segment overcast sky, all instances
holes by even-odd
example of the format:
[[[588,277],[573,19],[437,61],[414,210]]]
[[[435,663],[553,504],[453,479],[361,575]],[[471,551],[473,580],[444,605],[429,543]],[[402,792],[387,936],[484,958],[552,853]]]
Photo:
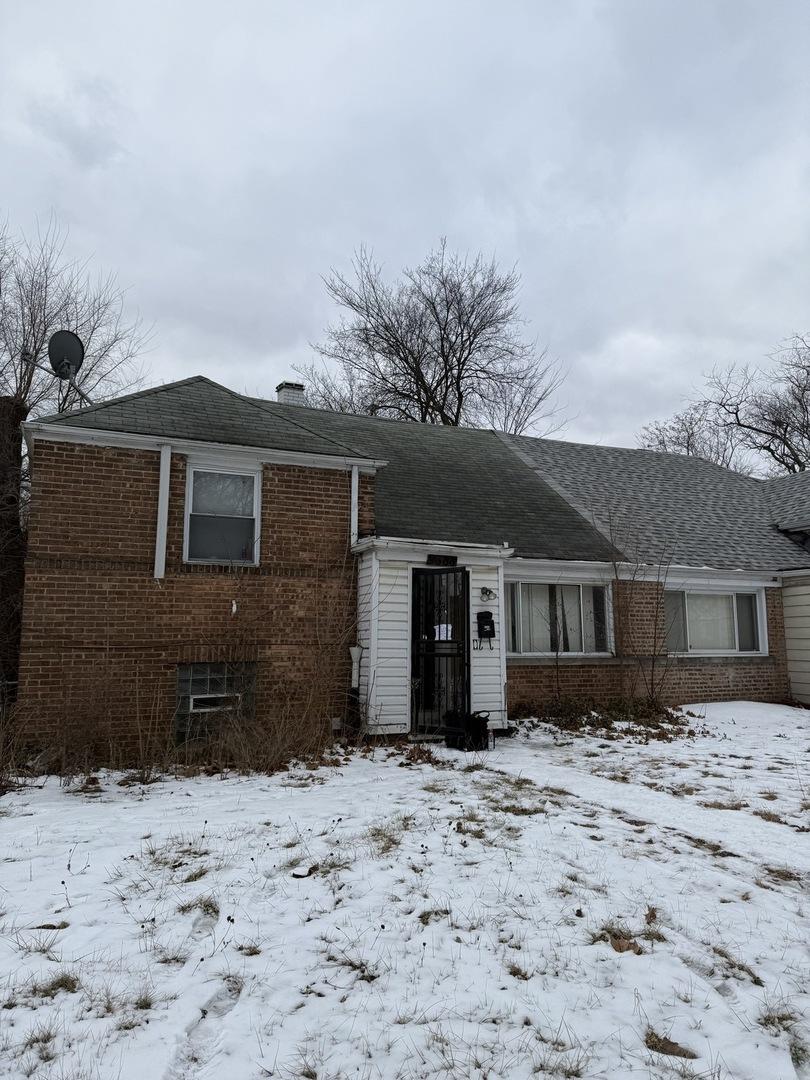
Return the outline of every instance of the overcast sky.
[[[146,359],[150,384],[202,373],[233,388],[270,396],[295,363],[306,362],[333,313],[320,278],[331,266],[346,269],[356,245],[368,244],[390,272],[419,259],[444,234],[455,249],[490,252],[523,272],[522,310],[530,332],[571,370],[561,398],[572,417],[564,437],[633,446],[640,425],[678,409],[710,367],[735,361],[759,364],[792,332],[810,329],[810,77],[810,4],[805,0],[565,0],[262,2],[59,3],[0,0],[0,211],[10,225],[30,231],[53,211],[70,230],[69,251],[117,272],[131,307],[154,325],[154,344]]]

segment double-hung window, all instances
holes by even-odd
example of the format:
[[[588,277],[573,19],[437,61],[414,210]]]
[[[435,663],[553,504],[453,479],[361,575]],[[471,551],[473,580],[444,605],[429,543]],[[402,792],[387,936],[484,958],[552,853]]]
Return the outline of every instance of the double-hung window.
[[[185,539],[185,559],[190,562],[254,565],[258,562],[258,533],[260,486],[261,473],[221,471],[202,467],[192,467],[189,471]]]
[[[761,627],[762,597],[759,592],[706,592],[682,590],[665,590],[664,595],[664,611],[666,630],[667,652],[672,653],[724,654],[733,653],[759,653],[764,652]]]
[[[607,587],[601,585],[518,583],[508,583],[506,596],[507,612],[508,652],[514,654],[554,655],[563,654],[603,654],[609,651]]]

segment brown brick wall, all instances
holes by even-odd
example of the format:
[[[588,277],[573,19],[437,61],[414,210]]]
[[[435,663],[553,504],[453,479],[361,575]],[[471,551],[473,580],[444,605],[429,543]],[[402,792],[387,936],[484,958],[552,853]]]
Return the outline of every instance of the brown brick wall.
[[[249,660],[257,662],[256,712],[270,723],[285,710],[318,717],[340,713],[345,705],[356,604],[354,560],[349,551],[350,474],[344,471],[267,464],[263,469],[260,566],[253,568],[189,566],[182,563],[186,463],[182,455],[172,457],[165,579],[153,580],[160,456],[155,452],[39,442],[35,447],[20,679],[20,702],[30,743],[54,745],[91,738],[100,746],[112,746],[124,757],[133,755],[145,734],[167,736],[175,708],[177,663],[192,661]],[[373,532],[373,478],[360,476],[360,534]]]
[[[672,658],[663,656],[664,624],[660,585],[647,582],[624,582],[614,592],[614,625],[617,647],[624,657],[591,660],[562,657],[557,665],[552,659],[539,661],[516,659],[507,661],[507,697],[509,710],[541,708],[559,694],[566,698],[611,699],[628,692],[644,695],[648,686],[653,682],[667,704],[743,699],[780,702],[789,698],[781,589],[766,589],[769,656],[764,657]],[[656,655],[655,668],[650,663],[650,655]]]

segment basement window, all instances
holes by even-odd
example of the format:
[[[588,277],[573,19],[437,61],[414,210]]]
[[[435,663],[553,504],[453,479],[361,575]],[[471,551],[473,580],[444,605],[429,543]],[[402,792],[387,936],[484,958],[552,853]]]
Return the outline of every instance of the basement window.
[[[180,742],[209,737],[222,730],[223,723],[232,723],[242,719],[252,720],[254,712],[254,692],[256,668],[254,663],[204,663],[178,664],[177,673],[177,706],[174,721],[175,740]]]
[[[550,656],[563,654],[600,655],[609,653],[608,610],[607,589],[601,585],[517,583],[507,584],[506,604],[507,611],[508,652],[512,654]]]
[[[674,654],[722,655],[738,653],[759,654],[764,652],[763,597],[762,592],[705,592],[681,590],[665,590],[664,595],[664,612],[666,631],[667,653]]]
[[[243,473],[191,467],[188,471],[184,557],[187,562],[241,565],[256,565],[258,561],[259,537],[259,510],[261,473]]]

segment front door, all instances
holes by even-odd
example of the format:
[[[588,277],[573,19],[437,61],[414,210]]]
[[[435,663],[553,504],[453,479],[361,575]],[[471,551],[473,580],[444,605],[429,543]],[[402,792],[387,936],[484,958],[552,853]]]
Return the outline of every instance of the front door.
[[[469,712],[469,605],[468,576],[465,569],[453,568],[414,569],[412,585],[411,698],[411,730],[416,735],[436,734],[455,715]]]

